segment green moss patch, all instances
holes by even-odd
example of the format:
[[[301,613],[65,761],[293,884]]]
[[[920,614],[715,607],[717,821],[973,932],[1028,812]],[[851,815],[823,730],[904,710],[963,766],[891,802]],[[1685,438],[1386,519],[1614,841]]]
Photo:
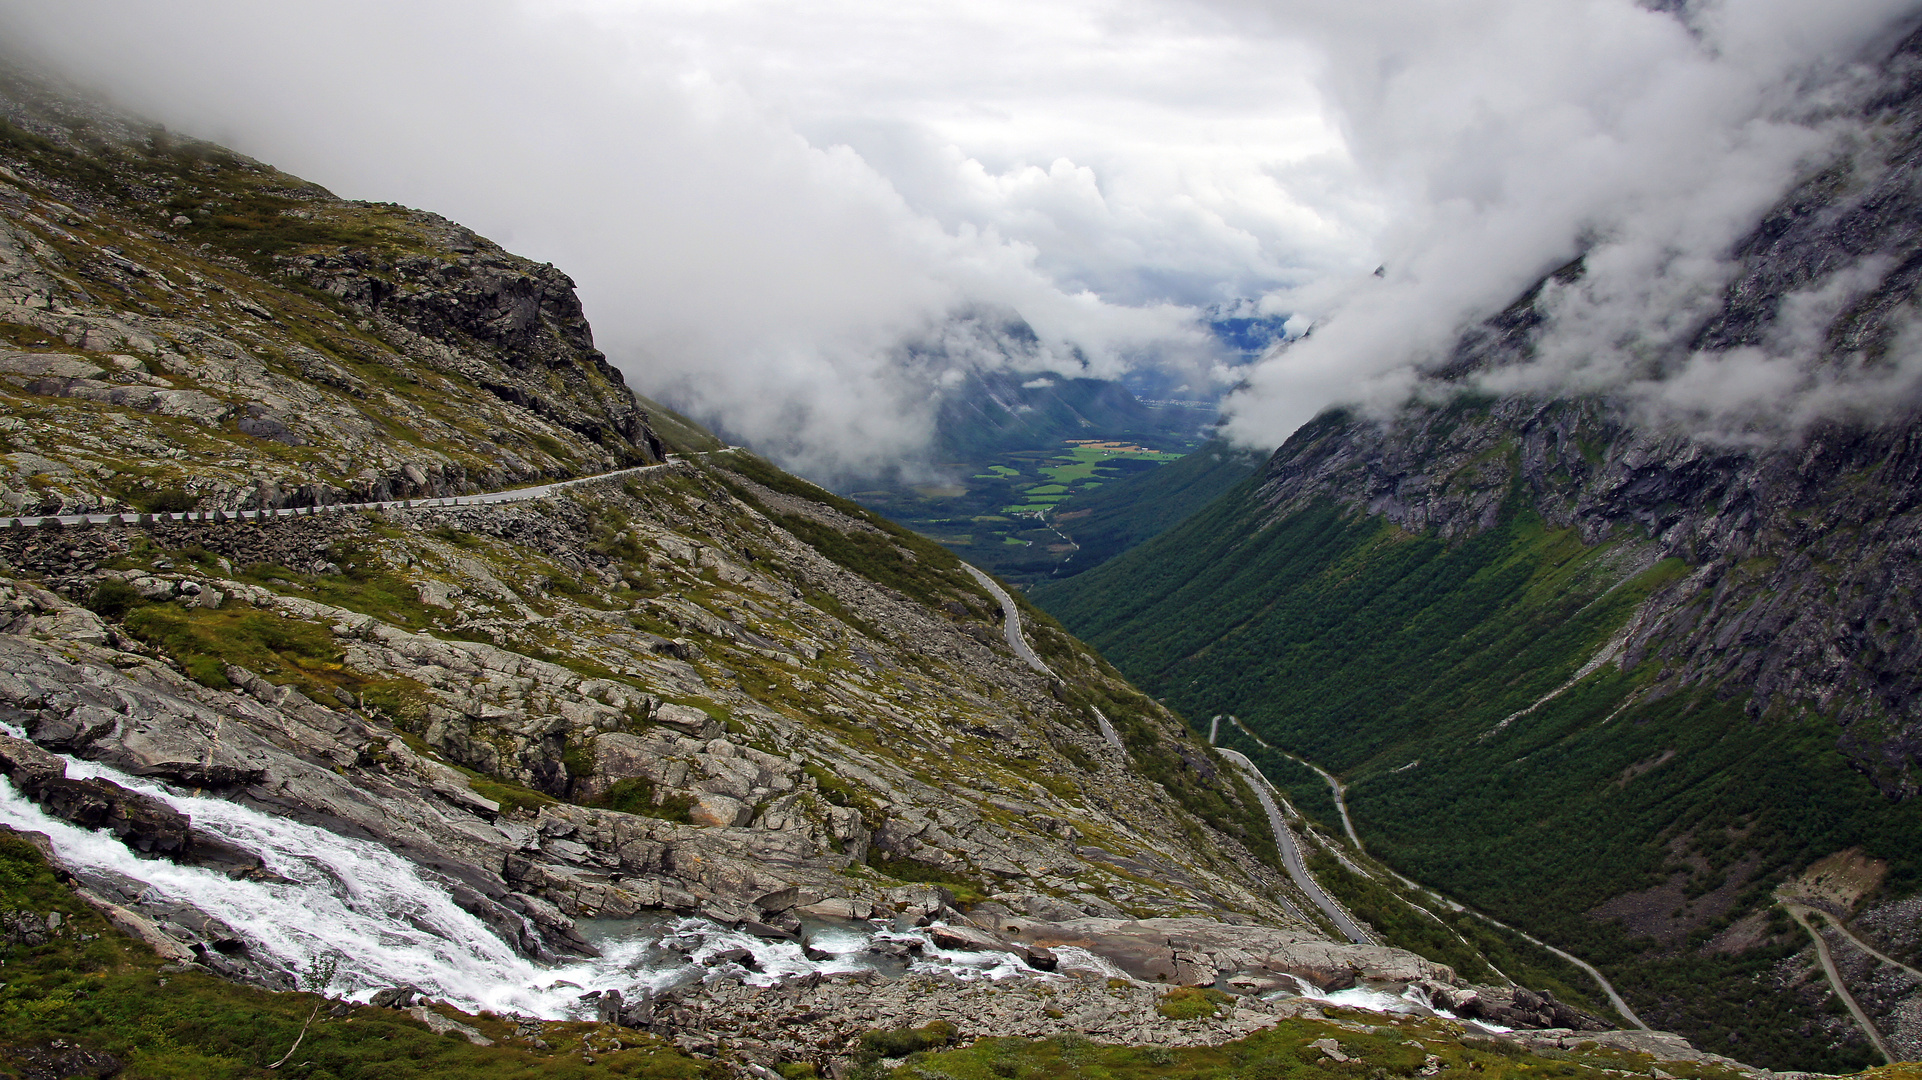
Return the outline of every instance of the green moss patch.
[[[1232,1006],[1232,996],[1211,988],[1193,987],[1177,987],[1162,994],[1156,1005],[1156,1011],[1167,1019],[1188,1020],[1214,1017],[1222,1014]]]
[[[344,668],[330,629],[320,624],[259,612],[251,608],[218,610],[184,609],[171,603],[141,606],[125,614],[125,626],[134,637],[179,661],[188,675],[206,686],[222,689],[232,686],[223,671],[228,664],[247,668],[278,683],[295,685],[312,696],[335,687],[357,686],[364,681]]]
[[[640,776],[619,780],[591,805],[598,807],[686,824],[691,824],[692,799],[686,796],[662,796],[654,783]]]

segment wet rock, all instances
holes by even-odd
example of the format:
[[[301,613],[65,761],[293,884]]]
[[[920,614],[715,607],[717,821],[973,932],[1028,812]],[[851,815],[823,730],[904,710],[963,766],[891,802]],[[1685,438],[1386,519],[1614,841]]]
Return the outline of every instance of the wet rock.
[[[939,948],[954,950],[975,951],[997,951],[1026,953],[1026,949],[1013,945],[994,934],[973,927],[945,925],[929,926],[927,933],[930,941]]]
[[[66,778],[65,761],[29,742],[0,734],[0,774],[6,775],[23,795],[34,799],[48,782]]]
[[[1522,987],[1484,987],[1462,988],[1434,987],[1429,990],[1431,1000],[1465,1018],[1482,1020],[1509,1027],[1527,1029],[1563,1029],[1593,1031],[1608,1031],[1612,1026],[1603,1020],[1560,1002],[1546,991],[1538,993]]]
[[[711,957],[710,964],[715,966],[731,963],[736,964],[750,971],[759,971],[760,967],[752,952],[743,948],[733,948],[719,951]]]
[[[401,1009],[408,1007],[421,992],[417,986],[403,985],[377,991],[369,1000],[371,1007]]]
[[[123,788],[103,778],[76,780],[62,777],[45,780],[39,787],[35,800],[50,814],[89,829],[109,828],[119,840],[139,852],[179,858],[186,856],[193,842],[189,818],[155,799]]]
[[[622,1026],[638,1029],[650,1027],[654,1023],[655,1001],[652,996],[644,996],[639,1000],[629,1004],[621,1012],[619,1022]]]

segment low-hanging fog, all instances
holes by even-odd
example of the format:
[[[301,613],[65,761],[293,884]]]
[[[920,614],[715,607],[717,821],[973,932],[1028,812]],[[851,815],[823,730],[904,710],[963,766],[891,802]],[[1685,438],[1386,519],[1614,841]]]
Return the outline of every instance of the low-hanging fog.
[[[640,391],[681,405],[807,472],[849,472],[913,457],[925,448],[943,367],[964,364],[1109,376],[1155,367],[1198,397],[1243,383],[1228,405],[1236,437],[1269,448],[1330,402],[1393,403],[1464,326],[1497,310],[1544,273],[1586,251],[1588,276],[1551,297],[1556,320],[1537,361],[1502,377],[1527,389],[1624,387],[1644,400],[1702,412],[1775,407],[1787,387],[1804,413],[1850,399],[1847,379],[1812,383],[1795,332],[1754,355],[1691,359],[1653,391],[1623,358],[1689,327],[1728,275],[1727,248],[1802,173],[1850,134],[1822,108],[1860,91],[1859,56],[1915,9],[1916,0],[1726,0],[1666,13],[1625,0],[1259,0],[927,3],[452,0],[256,3],[251,0],[0,0],[0,22],[13,49],[170,127],[221,141],[355,198],[398,201],[435,210],[576,277],[601,345]],[[1231,368],[1203,313],[1229,303],[1314,331],[1252,367]],[[979,333],[1010,312],[1035,329],[1032,342]],[[1855,286],[1838,278],[1803,306],[1816,314]]]
[[[1857,263],[1786,304],[1768,347],[1689,357],[1683,347],[1714,309],[1735,269],[1730,250],[1795,182],[1828,164],[1863,136],[1849,117],[1878,83],[1873,65],[1919,15],[1912,0],[1748,0],[1640,5],[1616,0],[1571,0],[1555,4],[1491,1],[1453,4],[1396,3],[1393,19],[1347,7],[1235,7],[1277,34],[1297,35],[1326,60],[1322,85],[1357,173],[1375,190],[1386,224],[1373,238],[1380,269],[1344,280],[1331,277],[1268,298],[1294,312],[1306,336],[1265,359],[1229,403],[1231,431],[1253,445],[1272,446],[1331,401],[1388,409],[1419,390],[1420,371],[1446,358],[1464,328],[1496,313],[1549,273],[1582,255],[1581,280],[1549,283],[1542,296],[1548,322],[1531,361],[1480,377],[1492,391],[1608,392],[1634,405],[1645,421],[1676,422],[1708,437],[1778,437],[1817,415],[1884,400],[1922,375],[1922,350],[1897,345],[1896,364],[1867,370],[1843,361],[1818,364],[1827,320],[1880,277],[1873,265]]]

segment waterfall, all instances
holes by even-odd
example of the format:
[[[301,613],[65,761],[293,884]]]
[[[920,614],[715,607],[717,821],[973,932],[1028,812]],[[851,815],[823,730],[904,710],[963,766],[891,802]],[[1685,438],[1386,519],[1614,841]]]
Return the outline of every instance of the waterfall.
[[[153,780],[132,777],[96,763],[68,758],[69,776],[103,778],[155,798],[189,816],[196,828],[255,854],[280,881],[236,879],[206,869],[139,857],[109,833],[84,829],[48,815],[8,784],[0,784],[0,823],[49,835],[57,853],[76,873],[124,877],[144,883],[143,900],[187,905],[227,924],[245,941],[251,957],[301,976],[330,959],[337,966],[329,993],[363,1001],[382,988],[406,983],[468,1011],[490,1010],[552,1019],[581,1018],[592,1008],[579,1000],[583,991],[617,989],[629,998],[705,978],[734,978],[764,986],[807,972],[944,971],[963,978],[1046,977],[1008,953],[938,950],[921,930],[893,931],[879,925],[812,926],[807,943],[822,960],[809,959],[801,942],[763,940],[708,920],[670,916],[583,925],[583,931],[603,952],[596,958],[541,965],[520,955],[478,919],[455,905],[447,889],[429,873],[376,843],[347,837],[218,798],[178,793]],[[868,952],[876,941],[915,945],[920,955],[905,963]],[[731,950],[746,950],[746,957],[722,959]]]
[[[1463,1019],[1446,1009],[1436,1006],[1422,987],[1412,984],[1397,994],[1360,985],[1341,990],[1323,990],[1299,976],[1288,975],[1298,988],[1295,992],[1279,991],[1266,995],[1270,997],[1301,997],[1343,1007],[1390,1014],[1432,1015],[1459,1020],[1463,1023],[1495,1033],[1509,1033],[1513,1028],[1474,1019]]]

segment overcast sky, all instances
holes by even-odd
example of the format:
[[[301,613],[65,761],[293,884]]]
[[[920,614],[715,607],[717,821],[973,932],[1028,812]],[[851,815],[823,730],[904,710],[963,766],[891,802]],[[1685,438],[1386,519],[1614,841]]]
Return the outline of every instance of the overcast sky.
[[[929,384],[903,347],[941,337],[957,312],[1015,310],[1036,328],[1042,344],[1012,361],[985,347],[977,361],[1114,376],[1134,365],[1169,365],[1201,392],[1231,376],[1196,316],[1207,305],[1243,300],[1316,326],[1314,335],[1262,366],[1234,404],[1236,433],[1269,448],[1329,402],[1389,396],[1466,321],[1499,308],[1542,272],[1602,237],[1619,252],[1620,272],[1599,285],[1624,293],[1656,263],[1694,290],[1713,289],[1725,245],[1836,133],[1788,104],[1815,82],[1826,86],[1915,0],[1729,0],[1682,21],[1623,0],[1276,0],[943,3],[576,0],[264,1],[259,0],[0,0],[7,36],[137,112],[225,143],[353,197],[433,209],[576,277],[601,344],[642,392],[675,399],[814,472],[913,456],[927,436]],[[1571,320],[1600,335],[1614,318],[1684,318],[1644,297],[1597,293]]]

